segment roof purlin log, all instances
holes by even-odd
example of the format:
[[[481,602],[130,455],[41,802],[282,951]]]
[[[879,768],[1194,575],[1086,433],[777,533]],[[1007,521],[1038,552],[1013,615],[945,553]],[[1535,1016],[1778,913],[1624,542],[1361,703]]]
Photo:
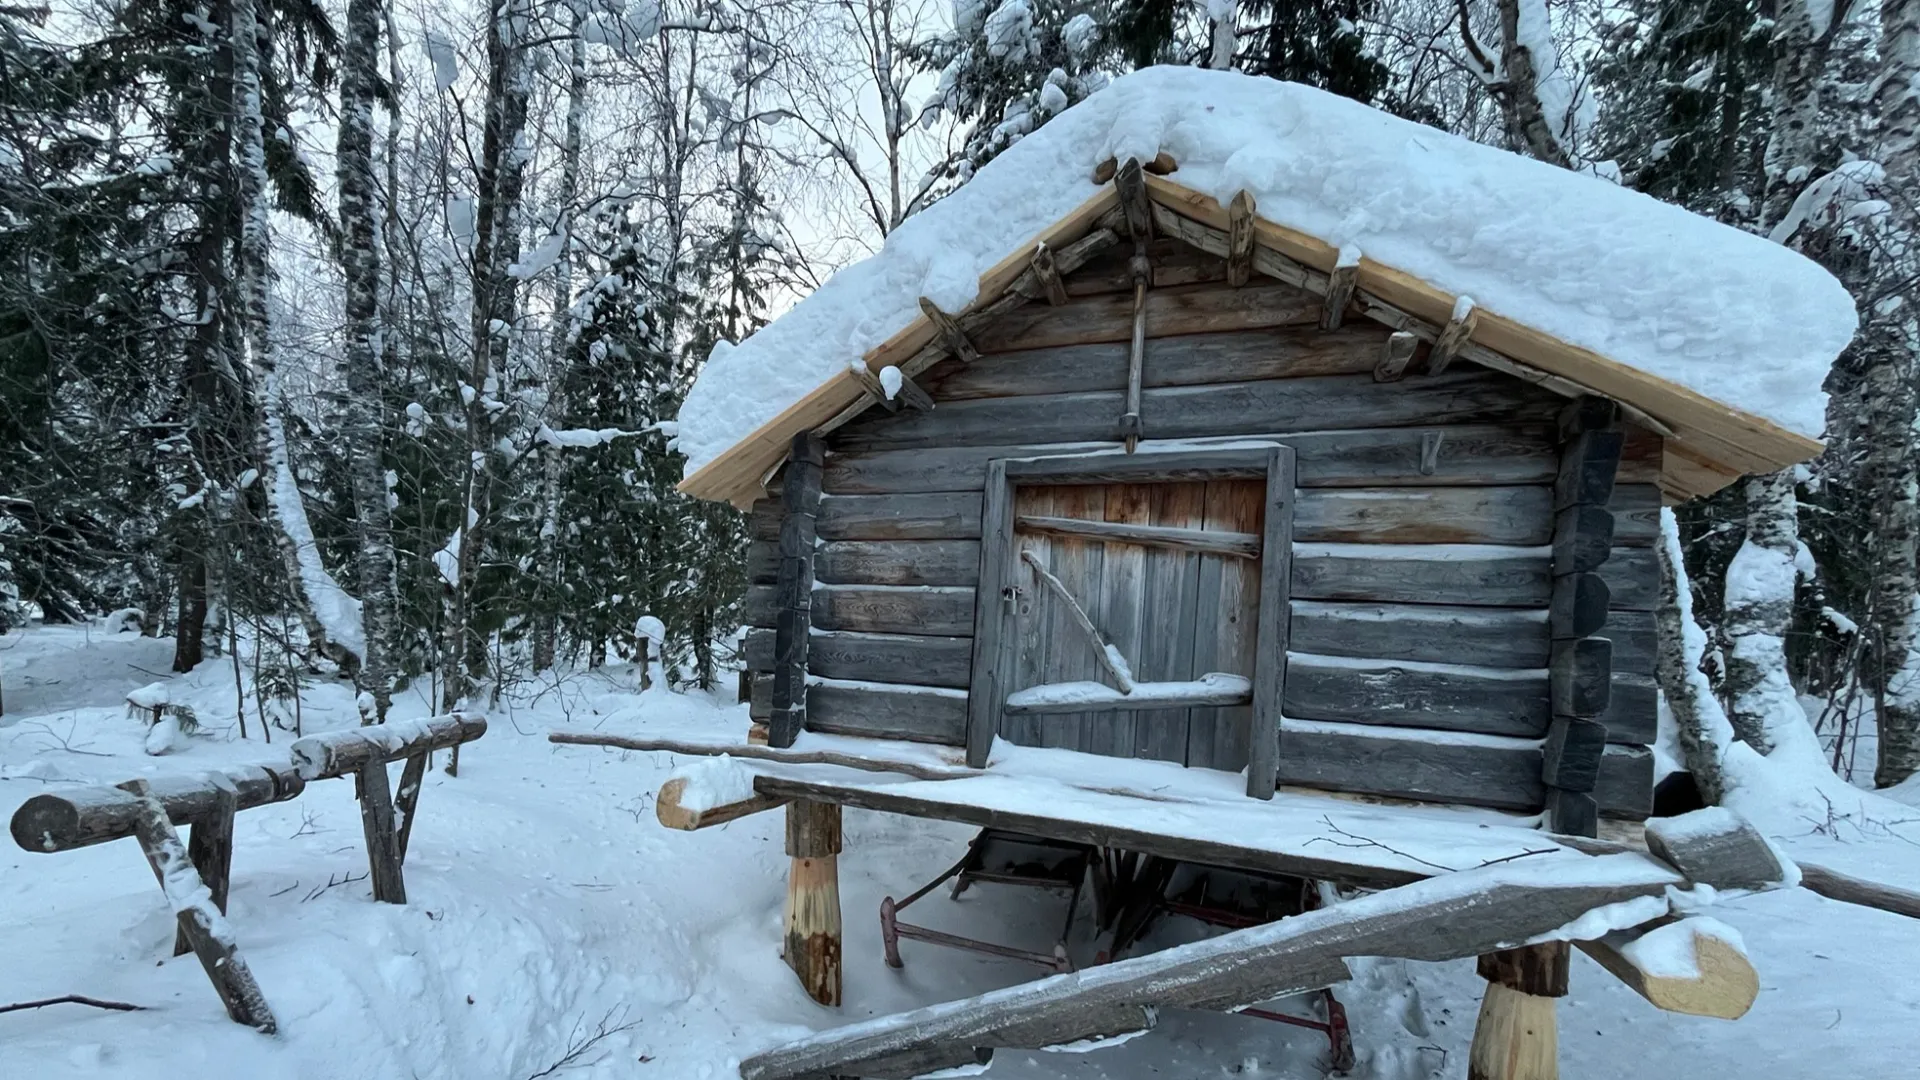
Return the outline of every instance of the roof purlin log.
[[[1594,393],[1626,404],[1630,417],[1684,446],[1686,477],[1663,470],[1662,487],[1677,498],[1706,494],[1746,472],[1772,471],[1819,454],[1821,444],[1675,384],[1569,344],[1491,311],[1483,311],[1461,359],[1499,370],[1564,395]],[[681,482],[679,489],[702,498],[723,499],[743,507],[762,494],[763,485],[783,461],[792,432],[809,428],[823,432],[842,426],[870,406],[860,381],[843,370]],[[1014,286],[1031,272],[1029,261],[1036,242],[1058,250],[1100,227],[1118,205],[1116,190],[1110,183],[1034,240],[1016,250],[981,276],[978,300],[957,315],[964,326],[1029,302]],[[1412,275],[1362,256],[1356,300],[1368,318],[1432,340],[1449,317],[1455,300]],[[1255,217],[1254,269],[1266,275],[1324,296],[1338,249],[1310,235]],[[1159,227],[1205,250],[1226,239],[1229,212],[1214,199],[1163,176],[1145,177]],[[894,365],[911,376],[946,356],[932,322],[922,315],[865,356],[870,371]],[[1704,430],[1700,419],[1713,420],[1716,431]],[[1648,409],[1648,398],[1661,398],[1661,404]]]

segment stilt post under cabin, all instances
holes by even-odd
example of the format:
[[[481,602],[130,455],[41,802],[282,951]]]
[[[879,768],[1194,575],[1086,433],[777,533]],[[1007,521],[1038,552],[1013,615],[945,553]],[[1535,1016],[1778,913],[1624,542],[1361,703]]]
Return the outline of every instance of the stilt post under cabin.
[[[785,913],[784,960],[795,972],[808,995],[822,1005],[839,1006],[842,996],[842,923],[836,859],[842,848],[841,808],[835,804],[795,801],[787,807],[786,849],[790,857],[790,873]]]
[[[1488,981],[1469,1053],[1468,1080],[1558,1080],[1558,1061],[1556,999],[1567,994],[1571,950],[1566,942],[1550,942],[1482,955],[1478,960],[1478,973]]]

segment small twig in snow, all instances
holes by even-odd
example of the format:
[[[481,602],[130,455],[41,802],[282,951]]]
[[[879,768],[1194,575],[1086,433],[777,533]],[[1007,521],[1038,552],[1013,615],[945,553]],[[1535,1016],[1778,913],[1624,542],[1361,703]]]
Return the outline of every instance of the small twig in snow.
[[[566,1049],[561,1057],[541,1071],[529,1075],[526,1080],[538,1080],[566,1069],[598,1063],[602,1059],[597,1055],[590,1061],[584,1059],[597,1045],[613,1036],[635,1028],[640,1024],[640,1020],[624,1021],[627,1006],[621,1005],[609,1010],[599,1021],[591,1033],[583,1033],[580,1021],[576,1023]]]
[[[332,888],[357,882],[367,880],[370,874],[366,873],[355,875],[349,873],[342,877],[336,877],[330,874],[328,883],[312,890],[303,898],[302,902],[307,902],[316,898]]]
[[[40,1008],[53,1005],[68,1003],[85,1005],[112,1011],[143,1011],[148,1007],[129,1003],[104,1000],[76,994],[68,994],[52,998],[0,1005],[0,1013]]]
[[[1353,834],[1334,824],[1329,817],[1323,815],[1322,823],[1339,837],[1316,836],[1309,839],[1305,843],[1325,842],[1346,848],[1376,848],[1429,867],[1445,872],[1455,872],[1455,868],[1427,860],[1371,839]]]

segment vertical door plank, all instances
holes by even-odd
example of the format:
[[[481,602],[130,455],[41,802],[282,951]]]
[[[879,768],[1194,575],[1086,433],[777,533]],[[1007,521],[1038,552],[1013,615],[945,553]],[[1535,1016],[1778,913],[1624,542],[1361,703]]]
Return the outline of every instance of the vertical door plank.
[[[1142,681],[1184,681],[1194,677],[1192,666],[1200,558],[1196,554],[1168,549],[1149,549],[1146,554],[1146,617],[1137,674]],[[1186,763],[1189,709],[1144,710],[1135,714],[1137,757]],[[1205,482],[1154,485],[1153,525],[1196,528],[1204,522]]]
[[[1047,537],[1014,532],[1012,579],[1018,586],[1015,675],[1008,687],[1009,691],[1047,682],[1047,646],[1053,597],[1037,580],[1032,570],[1021,557],[1021,551],[1030,551],[1045,563],[1051,558]],[[1020,515],[1054,515],[1054,488],[1050,486],[1018,487],[1015,493],[1016,513]],[[1003,716],[1001,734],[1018,745],[1041,746],[1041,716]]]
[[[1100,582],[1104,561],[1104,543],[1053,536],[1049,541],[1049,566],[1080,604],[1096,627],[1103,625]],[[1103,681],[1103,671],[1090,644],[1063,604],[1050,597],[1052,616],[1048,621],[1049,651],[1055,659],[1047,673],[1047,682]],[[1042,744],[1090,752],[1090,733],[1096,724],[1107,722],[1103,714],[1078,713],[1042,716]],[[1054,490],[1054,514],[1097,521],[1104,518],[1105,487],[1101,485],[1061,485]]]
[[[1197,677],[1216,670],[1252,678],[1256,653],[1260,570],[1260,560],[1204,557],[1202,565],[1193,669]],[[1248,764],[1250,706],[1193,708],[1190,719],[1188,765],[1238,772]],[[1259,480],[1221,480],[1206,484],[1206,530],[1260,534],[1265,483]]]
[[[1013,627],[1001,594],[1015,586],[1012,563],[1013,488],[1006,477],[1004,463],[996,460],[988,465],[983,502],[983,529],[980,574],[975,611],[974,642],[967,713],[967,763],[974,768],[985,767],[1003,712],[1004,696],[1010,692],[1014,658]]]
[[[1104,620],[1099,625],[1129,665],[1138,664],[1145,626],[1154,613],[1145,593],[1145,572],[1147,549],[1136,544],[1105,544],[1103,575],[1100,585]],[[1152,524],[1154,486],[1138,484],[1109,484],[1105,504],[1105,521],[1145,525]],[[1091,721],[1091,744],[1094,752],[1111,756],[1132,757],[1136,746],[1135,713],[1114,711]]]

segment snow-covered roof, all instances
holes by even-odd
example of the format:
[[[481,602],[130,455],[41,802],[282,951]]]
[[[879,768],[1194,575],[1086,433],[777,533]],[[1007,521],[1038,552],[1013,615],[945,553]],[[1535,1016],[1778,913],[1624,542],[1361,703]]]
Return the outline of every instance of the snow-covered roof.
[[[1361,287],[1440,324],[1460,297],[1471,297],[1482,318],[1473,339],[1511,358],[1641,408],[1721,476],[1717,483],[1679,484],[1681,490],[1711,490],[1742,472],[1779,467],[1815,454],[1826,408],[1820,382],[1856,327],[1853,301],[1832,275],[1794,251],[1636,192],[1425,127],[1309,87],[1225,72],[1169,65],[1123,76],[1012,146],[957,192],[901,225],[876,255],[844,269],[801,303],[736,347],[718,345],[680,411],[679,446],[688,456],[686,490],[707,498],[748,499],[795,431],[816,426],[859,397],[847,366],[863,358],[877,371],[921,320],[920,297],[954,313],[988,300],[1009,281],[1003,266],[1088,204],[1098,162],[1171,155],[1178,169],[1155,193],[1185,190],[1202,215],[1244,190],[1254,197],[1265,243],[1324,272],[1342,252],[1361,254]]]

